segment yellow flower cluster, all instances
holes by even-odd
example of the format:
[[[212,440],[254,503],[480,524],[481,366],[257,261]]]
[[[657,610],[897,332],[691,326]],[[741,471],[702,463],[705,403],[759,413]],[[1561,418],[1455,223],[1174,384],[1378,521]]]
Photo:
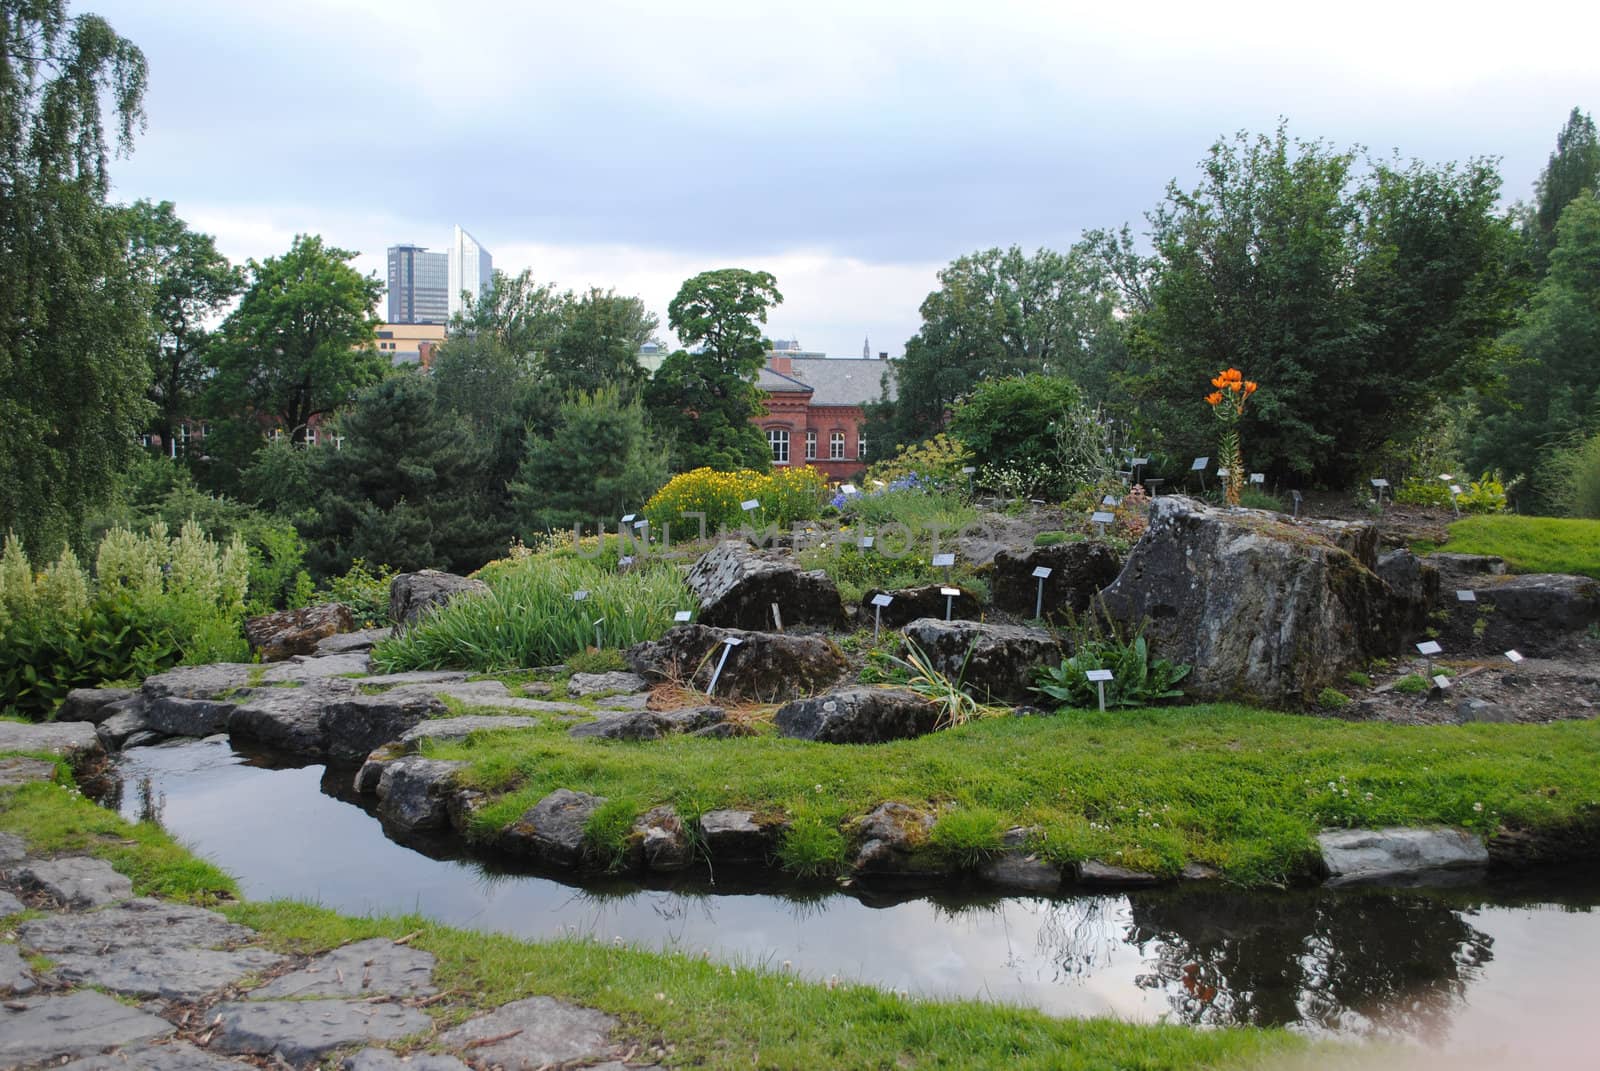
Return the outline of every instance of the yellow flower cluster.
[[[704,467],[676,476],[659,490],[644,507],[643,514],[655,532],[663,532],[669,523],[674,539],[695,538],[699,533],[699,517],[685,517],[685,513],[704,513],[706,534],[710,535],[723,528],[736,528],[747,521],[760,525],[776,524],[781,527],[817,516],[826,492],[826,482],[821,472],[809,466],[780,468],[768,474],[746,469],[727,473]],[[761,506],[748,518],[741,504],[753,499]]]

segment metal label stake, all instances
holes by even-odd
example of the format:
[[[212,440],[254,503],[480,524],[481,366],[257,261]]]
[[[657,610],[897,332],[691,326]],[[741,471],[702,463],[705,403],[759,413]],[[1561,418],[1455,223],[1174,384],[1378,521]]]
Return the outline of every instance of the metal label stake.
[[[1425,656],[1427,670],[1426,675],[1432,677],[1432,657],[1442,653],[1442,647],[1438,642],[1429,640],[1416,644],[1416,649]]]
[[[883,608],[889,606],[893,601],[893,596],[886,593],[879,593],[872,598],[871,604],[874,608],[874,644],[878,641],[881,624],[881,612]]]
[[[952,620],[953,606],[953,599],[961,594],[960,588],[946,586],[941,588],[941,594],[946,597],[947,605],[946,622]]]
[[[603,645],[602,640],[601,626],[606,619],[602,618],[594,621],[593,625],[595,632],[597,650],[602,649]]]
[[[1087,670],[1086,675],[1088,680],[1095,683],[1097,688],[1099,711],[1106,712],[1105,689],[1106,682],[1114,680],[1113,671],[1106,669]]]
[[[1098,537],[1103,540],[1106,535],[1106,531],[1105,526],[1114,522],[1116,518],[1114,514],[1102,511],[1097,511],[1092,513],[1090,518],[1091,522],[1097,526]]]
[[[1042,602],[1044,591],[1045,581],[1049,578],[1053,571],[1051,567],[1040,566],[1035,568],[1032,574],[1038,581],[1037,590],[1035,619],[1042,619]]]
[[[779,633],[783,633],[783,625],[778,603],[775,602],[770,604],[772,616],[775,626],[775,630]]]
[[[707,689],[707,695],[711,696],[714,692],[732,649],[742,644],[743,640],[737,637],[728,636],[723,638],[724,648]]]

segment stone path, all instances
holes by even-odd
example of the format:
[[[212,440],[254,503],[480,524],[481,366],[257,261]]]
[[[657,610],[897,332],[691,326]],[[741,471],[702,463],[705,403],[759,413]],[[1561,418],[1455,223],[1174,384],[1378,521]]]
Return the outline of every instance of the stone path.
[[[616,1036],[618,1020],[601,1012],[546,997],[525,998],[465,1019],[433,983],[434,956],[391,939],[366,939],[314,957],[290,957],[263,948],[258,934],[210,910],[132,895],[131,883],[102,860],[78,856],[49,859],[30,856],[21,837],[0,833],[0,1070],[52,1067],[78,1071],[254,1071],[262,1067],[338,1066],[348,1071],[465,1071],[469,1068],[526,1071],[549,1067],[649,1071],[630,1064]],[[48,779],[47,765],[34,776]]]

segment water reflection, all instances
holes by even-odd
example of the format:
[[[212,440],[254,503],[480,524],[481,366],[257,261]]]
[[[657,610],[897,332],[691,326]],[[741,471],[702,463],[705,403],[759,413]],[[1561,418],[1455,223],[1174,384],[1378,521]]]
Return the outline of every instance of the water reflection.
[[[158,821],[237,877],[247,896],[308,898],[352,914],[420,912],[445,923],[531,937],[584,936],[768,966],[788,964],[802,977],[859,981],[916,994],[1005,1000],[1068,1015],[1102,1014],[1203,1025],[1288,1025],[1312,1032],[1462,1039],[1498,1029],[1513,1037],[1528,1006],[1571,1006],[1600,950],[1600,920],[1588,912],[1600,899],[1600,878],[1566,876],[1562,896],[1538,885],[1450,890],[1242,893],[1206,888],[1053,899],[987,896],[976,890],[798,887],[764,874],[692,874],[672,879],[575,881],[566,876],[534,873],[512,861],[475,861],[446,838],[392,835],[350,794],[350,771],[287,765],[269,755],[236,752],[223,738],[132,751],[123,759],[122,813]]]

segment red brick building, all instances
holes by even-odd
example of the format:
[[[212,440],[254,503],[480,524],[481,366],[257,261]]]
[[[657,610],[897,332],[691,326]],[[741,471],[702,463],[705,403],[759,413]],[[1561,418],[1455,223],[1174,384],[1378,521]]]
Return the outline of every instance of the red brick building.
[[[869,444],[863,436],[864,404],[879,400],[889,366],[886,359],[803,357],[773,352],[756,383],[767,395],[767,414],[752,419],[766,434],[774,465],[812,465],[824,473],[830,481],[845,481],[857,478],[869,462]]]

